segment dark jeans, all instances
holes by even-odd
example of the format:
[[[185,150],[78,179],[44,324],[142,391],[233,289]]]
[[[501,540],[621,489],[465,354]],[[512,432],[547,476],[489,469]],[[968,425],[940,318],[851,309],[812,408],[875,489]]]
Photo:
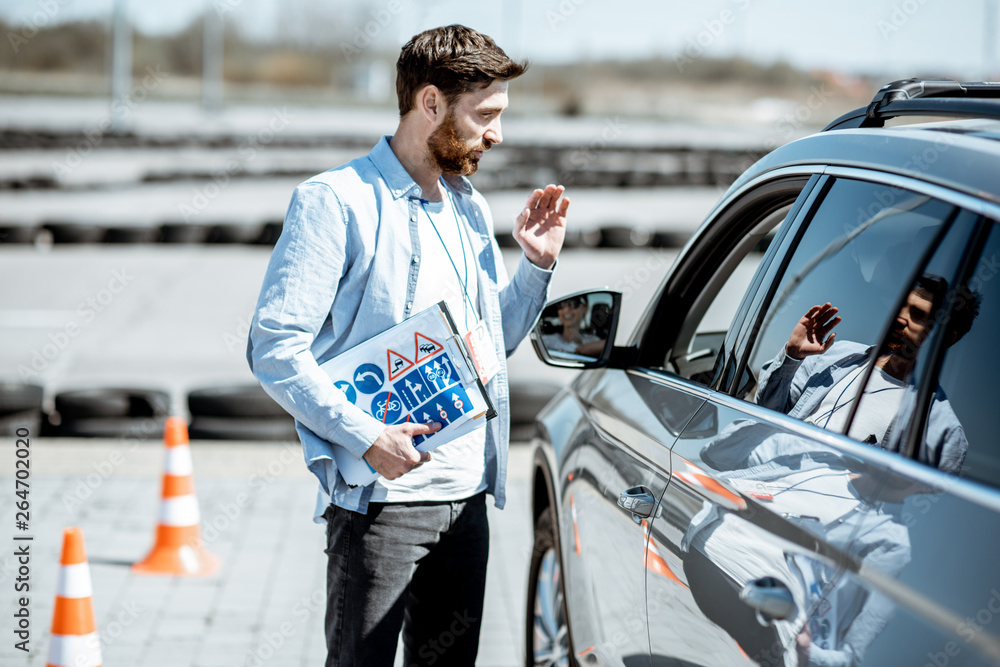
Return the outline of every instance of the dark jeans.
[[[475,664],[481,626],[489,542],[485,492],[465,500],[452,502],[371,503],[365,515],[330,505],[324,514],[327,523],[327,608],[325,621],[328,653],[326,667],[392,667],[399,635],[403,631],[404,665],[471,666]]]

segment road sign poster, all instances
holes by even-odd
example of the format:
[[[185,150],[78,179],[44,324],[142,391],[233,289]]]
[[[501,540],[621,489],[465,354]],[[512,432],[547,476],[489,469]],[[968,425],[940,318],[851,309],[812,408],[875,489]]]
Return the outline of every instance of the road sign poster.
[[[388,425],[412,422],[441,424],[441,429],[427,436],[418,436],[413,440],[418,450],[430,451],[484,425],[496,413],[458,332],[446,304],[442,301],[319,366],[351,402],[376,419]],[[332,442],[336,467],[347,483],[353,485],[368,485],[379,476],[366,462]]]

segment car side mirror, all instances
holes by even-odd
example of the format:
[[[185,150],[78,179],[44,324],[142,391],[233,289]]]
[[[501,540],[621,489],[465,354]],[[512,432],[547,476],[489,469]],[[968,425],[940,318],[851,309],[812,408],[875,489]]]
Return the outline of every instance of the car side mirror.
[[[531,334],[531,340],[537,355],[545,363],[552,366],[568,368],[592,368],[606,365],[612,353],[621,307],[622,293],[610,290],[597,290],[572,294],[547,304]]]

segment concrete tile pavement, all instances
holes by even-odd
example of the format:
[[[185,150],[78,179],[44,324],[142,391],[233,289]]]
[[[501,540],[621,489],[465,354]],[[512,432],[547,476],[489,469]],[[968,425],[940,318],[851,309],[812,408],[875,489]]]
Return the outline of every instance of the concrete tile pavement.
[[[84,529],[94,591],[94,605],[105,666],[190,667],[321,666],[324,655],[325,564],[323,526],[311,522],[316,485],[303,464],[298,444],[193,443],[194,471],[205,543],[223,561],[218,575],[208,578],[134,576],[128,565],[144,557],[152,543],[158,509],[163,449],[155,443],[134,444],[121,441],[33,439],[31,467],[31,554],[30,575],[31,651],[26,654],[13,648],[14,585],[18,567],[11,538],[0,553],[0,665],[45,666],[63,528],[74,524]],[[511,453],[507,508],[501,512],[490,505],[491,543],[484,622],[478,664],[484,667],[510,667],[523,664],[524,597],[531,540],[528,489],[530,450],[526,445],[513,445]],[[0,521],[5,535],[14,536],[14,477],[0,475]],[[1,471],[13,471],[13,447],[9,447]]]

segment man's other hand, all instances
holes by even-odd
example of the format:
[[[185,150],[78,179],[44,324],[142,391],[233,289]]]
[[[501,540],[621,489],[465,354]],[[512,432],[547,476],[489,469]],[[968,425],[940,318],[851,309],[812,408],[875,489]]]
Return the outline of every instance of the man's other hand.
[[[836,334],[830,334],[831,330],[841,322],[841,318],[836,315],[839,310],[828,302],[822,305],[813,306],[799,321],[794,328],[785,349],[786,354],[795,359],[801,360],[808,356],[825,353],[833,344]]]
[[[365,453],[364,457],[370,466],[385,479],[393,480],[431,459],[430,453],[416,450],[413,444],[413,436],[433,433],[440,429],[441,425],[437,423],[424,424],[407,423],[388,426]]]
[[[544,190],[538,189],[534,190],[529,197],[524,208],[516,219],[513,235],[529,260],[538,267],[545,269],[552,268],[561,249],[565,236],[566,217],[570,201],[568,197],[562,197],[565,187],[549,184]]]

